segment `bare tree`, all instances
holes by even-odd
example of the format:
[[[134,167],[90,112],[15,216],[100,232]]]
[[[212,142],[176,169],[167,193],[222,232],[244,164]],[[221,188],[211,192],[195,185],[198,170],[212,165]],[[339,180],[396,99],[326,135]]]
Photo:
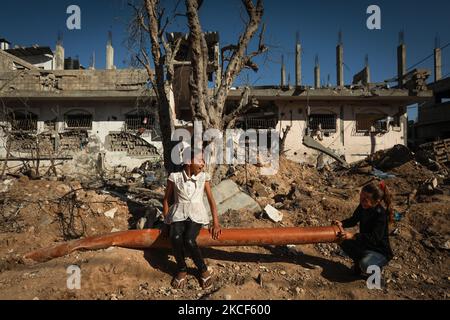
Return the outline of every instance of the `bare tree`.
[[[289,133],[292,128],[292,125],[288,125],[285,129],[282,129],[282,135],[280,135],[279,140],[279,146],[280,146],[279,150],[280,154],[284,154],[286,152],[285,147],[286,140]]]
[[[199,15],[199,10],[203,2],[202,0],[185,0],[185,13],[181,14],[175,12],[170,16],[166,15],[160,0],[144,0],[138,5],[130,3],[135,12],[134,25],[138,27],[134,29],[134,37],[141,40],[137,59],[146,69],[159,106],[159,118],[163,143],[165,168],[171,170],[171,138],[174,127],[174,116],[170,109],[170,103],[175,73],[176,57],[183,39],[179,38],[172,42],[167,41],[165,34],[167,28],[176,17],[181,15],[186,17],[189,34],[190,61],[191,71],[189,84],[190,92],[190,106],[194,120],[202,121],[204,128],[214,128],[221,131],[233,127],[237,118],[257,104],[256,100],[250,96],[250,89],[246,87],[239,103],[233,110],[227,110],[225,104],[231,88],[236,78],[245,67],[257,71],[259,66],[252,59],[267,50],[263,40],[264,28],[261,24],[264,11],[262,0],[241,0],[248,18],[243,31],[236,44],[228,45],[222,48],[222,67],[220,74],[216,75],[220,84],[215,90],[208,87],[208,65],[209,59],[207,42],[201,26]],[[248,47],[258,30],[260,30],[258,47],[248,54]],[[144,44],[147,39],[149,50]]]

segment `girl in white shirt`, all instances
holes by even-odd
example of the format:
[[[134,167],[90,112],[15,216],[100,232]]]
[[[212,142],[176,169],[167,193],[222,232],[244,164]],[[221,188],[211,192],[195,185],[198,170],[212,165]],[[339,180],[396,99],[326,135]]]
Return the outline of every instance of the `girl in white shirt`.
[[[190,163],[184,165],[183,171],[171,173],[168,179],[167,186],[163,202],[163,214],[165,219],[165,223],[170,225],[170,237],[172,244],[174,254],[177,264],[178,271],[172,282],[172,286],[177,289],[181,289],[185,286],[187,274],[187,266],[185,260],[185,248],[190,252],[193,260],[200,272],[202,289],[210,289],[212,286],[212,273],[208,268],[205,263],[200,250],[197,244],[196,239],[203,225],[207,225],[211,222],[208,213],[203,203],[203,198],[205,191],[212,214],[212,225],[209,229],[213,239],[218,239],[221,233],[216,205],[212,195],[210,183],[210,175],[203,171],[205,164],[202,153],[192,153]],[[174,195],[174,203],[169,209],[169,201]]]

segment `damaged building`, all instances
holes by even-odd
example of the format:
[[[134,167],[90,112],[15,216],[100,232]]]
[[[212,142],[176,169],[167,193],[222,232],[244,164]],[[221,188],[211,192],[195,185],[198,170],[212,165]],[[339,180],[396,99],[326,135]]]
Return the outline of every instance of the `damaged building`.
[[[100,156],[104,163],[102,165],[111,167],[124,166],[129,168],[139,166],[144,160],[158,159],[161,152],[161,144],[157,126],[155,101],[148,97],[147,76],[145,70],[133,69],[118,70],[113,66],[114,53],[111,41],[107,44],[107,70],[83,69],[77,60],[64,58],[64,48],[59,40],[54,54],[48,47],[15,48],[10,50],[8,41],[3,40],[0,52],[0,96],[2,104],[3,143],[0,157],[5,160],[32,161],[36,159],[78,161],[79,154],[91,158],[94,163]]]
[[[143,69],[117,69],[114,65],[114,52],[110,35],[106,48],[107,56],[106,70],[84,69],[76,59],[65,59],[62,41],[58,41],[54,52],[47,47],[11,48],[8,41],[2,40],[0,54],[0,96],[2,103],[3,140],[0,155],[4,162],[43,160],[79,161],[78,155],[90,157],[93,162],[101,160],[101,166],[134,168],[150,158],[159,159],[162,153],[155,97],[149,92],[147,72]],[[316,61],[314,87],[302,84],[301,43],[296,44],[296,56],[295,85],[291,86],[285,82],[286,71],[283,64],[280,85],[249,88],[259,103],[259,107],[250,111],[237,122],[239,127],[246,129],[274,129],[283,133],[289,127],[289,133],[285,140],[285,150],[288,157],[294,161],[315,163],[322,153],[350,162],[358,161],[379,150],[390,148],[398,144],[407,145],[407,105],[431,100],[433,93],[424,85],[429,74],[426,70],[415,70],[406,74],[406,47],[402,43],[398,48],[398,85],[390,88],[387,83],[371,83],[368,63],[354,78],[353,85],[344,84],[344,56],[343,45],[340,41],[336,49],[337,83],[333,86],[320,84],[320,63]],[[172,109],[177,126],[187,126],[192,119],[189,104],[189,88],[187,79],[190,73],[189,46],[182,44],[177,60]],[[209,79],[217,88],[221,72],[219,37],[217,33],[207,33],[210,63],[208,67]],[[231,109],[238,103],[244,89],[238,87],[231,90],[227,103]],[[168,40],[172,41],[183,34],[170,34]]]
[[[433,99],[422,103],[418,105],[418,113],[417,122],[409,121],[408,140],[408,145],[416,150],[424,151],[433,159],[442,163],[450,163],[450,77],[447,75],[443,76],[442,67],[442,52],[448,45],[441,47],[439,39],[437,37],[435,47],[432,57],[434,57],[434,81],[427,86],[433,93]]]
[[[258,100],[258,108],[251,110],[237,121],[239,127],[244,129],[275,129],[282,135],[287,132],[284,148],[287,155],[291,160],[316,164],[319,156],[325,152],[325,160],[343,159],[349,163],[360,160],[380,150],[388,149],[398,144],[407,145],[407,106],[432,100],[433,92],[427,88],[426,81],[430,74],[427,70],[417,68],[407,73],[406,60],[406,47],[402,40],[398,47],[398,74],[391,87],[388,82],[372,83],[370,77],[370,67],[367,61],[365,67],[353,77],[353,83],[349,85],[344,83],[344,46],[340,38],[336,51],[337,82],[334,86],[321,84],[320,65],[317,58],[314,73],[314,86],[309,86],[302,83],[302,47],[300,43],[296,43],[295,85],[289,85],[286,81],[286,70],[283,62],[281,69],[281,80],[279,85],[251,87],[251,95]],[[177,77],[174,90],[175,94],[173,112],[174,118],[188,121],[192,121],[189,106],[189,93],[188,78],[190,73],[189,54],[185,38],[182,42],[177,59],[180,63],[175,68]],[[221,73],[219,37],[217,33],[209,33],[205,35],[208,43],[210,61],[208,68],[210,79],[216,89],[221,80],[214,76]],[[231,89],[227,103],[227,108],[233,108],[239,104],[244,88]],[[172,34],[168,38],[173,41],[182,34]]]

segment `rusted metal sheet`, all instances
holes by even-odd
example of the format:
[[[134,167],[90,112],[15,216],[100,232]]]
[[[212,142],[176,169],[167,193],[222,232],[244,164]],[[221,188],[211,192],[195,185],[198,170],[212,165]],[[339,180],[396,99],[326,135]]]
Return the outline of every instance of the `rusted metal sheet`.
[[[247,246],[274,245],[328,243],[337,242],[343,237],[344,231],[337,226],[333,225],[328,227],[283,228],[243,229],[224,229],[219,239],[213,240],[208,230],[202,229],[196,241],[200,247]],[[147,229],[145,230],[135,230],[113,233],[106,235],[81,239],[59,244],[53,247],[40,249],[26,254],[25,258],[40,262],[44,262],[56,258],[64,256],[75,251],[94,250],[105,249],[111,247],[120,247],[134,249],[159,248],[170,248],[170,242],[167,232],[155,229]]]

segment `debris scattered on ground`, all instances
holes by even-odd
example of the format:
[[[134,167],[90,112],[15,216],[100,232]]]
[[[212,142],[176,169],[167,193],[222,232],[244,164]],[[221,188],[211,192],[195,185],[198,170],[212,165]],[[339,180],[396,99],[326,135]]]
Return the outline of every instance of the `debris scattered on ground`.
[[[276,223],[281,222],[283,217],[282,213],[270,205],[267,205],[264,209],[265,214],[267,215],[269,219]]]
[[[165,176],[150,163],[132,173],[117,173],[116,177],[106,178],[99,183],[49,179],[33,180],[23,176],[8,177],[0,183],[0,299],[93,299],[112,300],[135,299],[279,299],[448,299],[449,277],[448,271],[450,240],[450,181],[446,164],[418,152],[414,153],[400,146],[392,150],[382,151],[347,168],[340,166],[324,166],[320,171],[311,165],[295,163],[281,157],[278,174],[271,176],[261,176],[259,167],[250,165],[235,167],[232,176],[213,189],[219,206],[221,226],[229,228],[268,228],[278,226],[320,226],[349,217],[358,205],[360,188],[369,182],[378,180],[375,169],[389,175],[386,184],[392,190],[394,206],[398,216],[390,231],[395,257],[383,271],[384,290],[368,290],[365,281],[352,276],[350,260],[336,244],[215,248],[203,249],[208,264],[215,269],[216,279],[212,291],[202,291],[194,270],[193,262],[188,259],[189,273],[185,290],[174,290],[169,285],[176,267],[170,250],[130,250],[119,248],[90,252],[78,252],[41,264],[28,264],[21,258],[24,253],[61,241],[136,228],[161,228],[161,215]],[[66,267],[77,264],[82,270],[82,290],[68,290]],[[260,219],[262,208],[271,213],[279,213],[283,220]]]
[[[105,212],[104,213],[105,216],[110,218],[113,219],[114,219],[114,216],[117,211],[117,208],[112,208],[114,209],[111,209]]]

